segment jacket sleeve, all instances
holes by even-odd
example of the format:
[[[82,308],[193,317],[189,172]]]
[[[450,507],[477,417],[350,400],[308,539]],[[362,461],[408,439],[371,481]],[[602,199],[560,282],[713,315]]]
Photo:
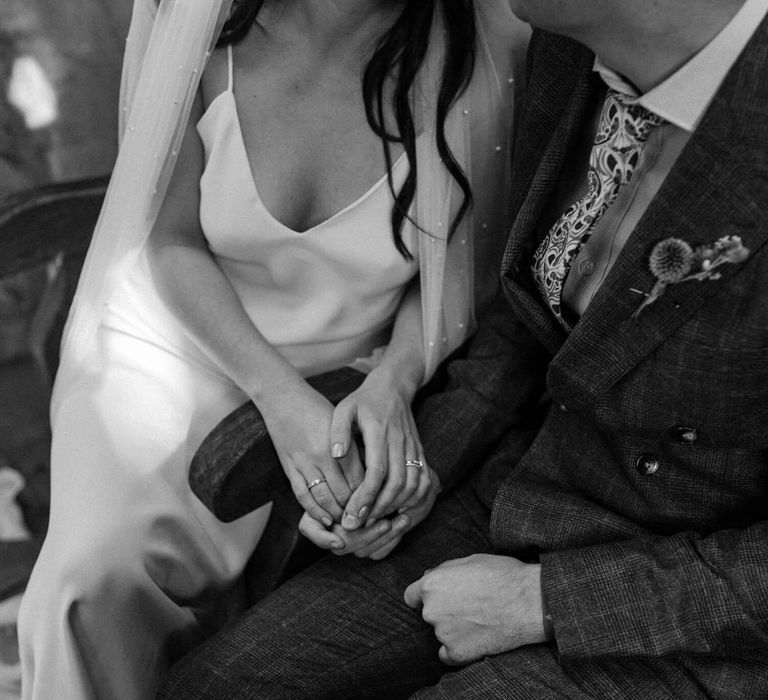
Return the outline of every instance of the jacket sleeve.
[[[542,555],[542,589],[553,623],[561,657],[564,661],[599,657],[660,656],[677,653],[738,656],[768,647],[768,523],[763,521],[741,530],[723,530],[704,536],[689,531],[666,537],[646,537]]]
[[[483,316],[465,355],[450,361],[447,367],[447,385],[443,391],[429,396],[422,402],[416,412],[417,425],[428,462],[438,475],[444,488],[449,489],[484,463],[500,440],[516,429],[520,431],[522,453],[532,438],[532,423],[536,423],[537,409],[542,397],[546,368],[551,357],[512,312],[504,294],[500,291]]]

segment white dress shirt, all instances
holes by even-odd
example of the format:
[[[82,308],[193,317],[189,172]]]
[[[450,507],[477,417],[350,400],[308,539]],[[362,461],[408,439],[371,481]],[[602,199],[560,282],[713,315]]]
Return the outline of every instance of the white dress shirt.
[[[564,306],[576,317],[582,315],[599,287],[704,115],[730,70],[768,12],[768,0],[748,0],[725,27],[702,49],[684,65],[656,87],[641,95],[619,75],[597,59],[594,67],[608,87],[633,97],[645,108],[664,119],[666,123],[652,131],[633,176],[598,222],[590,238],[574,260],[564,284],[562,295]],[[590,128],[584,134],[578,157],[567,168],[577,174],[557,197],[561,212],[585,193],[589,154],[602,104],[597,104]]]

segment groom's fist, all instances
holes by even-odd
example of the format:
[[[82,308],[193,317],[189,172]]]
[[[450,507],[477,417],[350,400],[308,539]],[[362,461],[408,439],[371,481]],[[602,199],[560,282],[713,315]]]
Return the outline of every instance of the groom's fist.
[[[406,589],[404,596],[406,604],[415,609],[421,607],[423,619],[434,627],[435,633],[442,646],[438,652],[442,662],[453,665],[470,663],[485,656],[512,650],[518,646],[546,641],[543,616],[540,580],[540,565],[524,563],[510,557],[482,554],[477,554],[466,558],[448,561],[429,571]]]

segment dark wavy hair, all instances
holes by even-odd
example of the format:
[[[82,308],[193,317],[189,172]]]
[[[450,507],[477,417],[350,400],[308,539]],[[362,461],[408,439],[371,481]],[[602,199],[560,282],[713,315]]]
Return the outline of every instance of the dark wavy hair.
[[[402,238],[401,232],[416,191],[417,172],[416,151],[416,132],[411,105],[410,95],[414,80],[426,56],[434,14],[439,2],[445,22],[445,56],[438,96],[436,119],[436,141],[439,154],[445,166],[463,193],[463,202],[450,225],[449,236],[453,234],[473,201],[468,179],[447,144],[444,126],[448,111],[467,86],[471,78],[475,61],[475,24],[473,0],[406,0],[399,18],[380,39],[363,75],[362,88],[367,119],[371,128],[381,138],[387,169],[389,186],[395,199],[390,218],[394,241],[399,252],[407,259],[413,258]],[[254,24],[265,0],[235,0],[217,46],[236,44],[246,36]],[[391,143],[402,143],[410,164],[410,170],[399,192],[395,192],[392,176]],[[384,88],[388,76],[396,78],[392,102],[397,128],[397,134],[388,132],[384,123]]]

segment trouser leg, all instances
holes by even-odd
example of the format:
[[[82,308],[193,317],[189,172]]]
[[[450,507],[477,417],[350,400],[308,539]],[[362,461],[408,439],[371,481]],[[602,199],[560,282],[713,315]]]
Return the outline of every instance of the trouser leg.
[[[237,621],[193,651],[173,667],[159,694],[166,700],[285,699],[346,700],[351,698],[393,700],[399,698],[505,700],[585,700],[589,698],[677,700],[722,696],[708,693],[695,672],[678,659],[614,659],[561,664],[555,643],[528,646],[486,658],[462,668],[444,666],[437,657],[439,646],[431,626],[423,622],[420,612],[405,606],[402,592],[426,570],[447,560],[492,551],[488,538],[487,512],[466,489],[439,502],[428,519],[406,538],[388,559],[380,562],[328,556],[281,587]]]
[[[453,700],[457,698],[464,700],[565,700],[588,700],[596,697],[607,698],[612,695],[595,695],[582,689],[558,663],[555,644],[520,649],[510,653],[488,657],[463,668],[456,669],[445,675],[434,685],[421,689],[412,695],[412,700]]]
[[[454,495],[440,501],[428,519],[405,538],[389,559],[379,562],[329,556],[303,572],[245,614],[243,618],[202,645],[174,667],[161,692],[161,697],[176,700],[192,698],[306,698],[342,700],[346,698],[405,698],[422,686],[434,683],[449,669],[438,661],[438,645],[431,627],[422,621],[420,611],[409,609],[402,600],[405,588],[429,569],[447,560],[489,550],[487,512],[478,504],[463,503]]]
[[[423,688],[412,695],[412,700],[549,700],[585,700],[598,698],[608,700],[703,700],[736,697],[726,685],[718,684],[718,690],[709,690],[683,660],[676,658],[644,659],[607,659],[599,661],[582,661],[564,665],[559,662],[555,644],[524,647],[508,653],[489,657],[444,676],[433,686]]]

